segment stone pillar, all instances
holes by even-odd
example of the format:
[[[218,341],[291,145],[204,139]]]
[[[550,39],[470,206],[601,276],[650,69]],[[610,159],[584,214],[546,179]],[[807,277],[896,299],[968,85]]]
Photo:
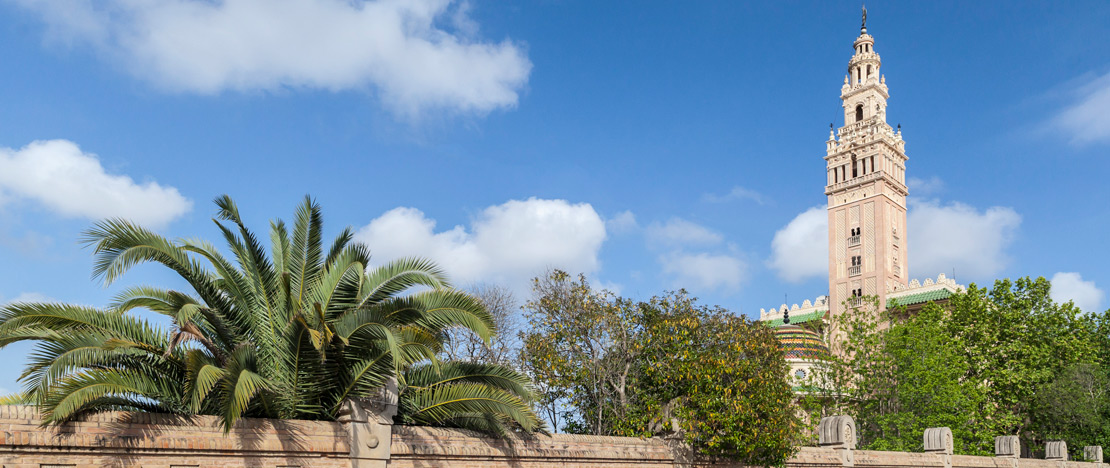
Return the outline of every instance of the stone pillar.
[[[825,447],[840,451],[843,466],[847,467],[854,466],[854,458],[853,451],[856,447],[856,426],[854,420],[851,416],[842,415],[822,418],[819,423],[819,445]]]
[[[1067,447],[1065,441],[1047,441],[1045,447],[1045,460],[1067,461],[1068,457]]]
[[[348,431],[351,468],[385,468],[390,461],[393,418],[397,413],[399,389],[397,378],[390,378],[377,396],[370,398],[352,398],[344,402],[337,421],[344,424]]]
[[[1019,436],[997,436],[995,439],[995,453],[996,457],[1004,458],[1008,459],[1011,467],[1018,468],[1018,461],[1021,455],[1021,446]]]
[[[1020,441],[1018,436],[999,436],[995,438],[995,454],[997,457],[1012,458],[1020,458],[1021,450]]]
[[[949,427],[940,427],[936,428],[929,428],[924,431],[924,451],[930,453],[935,453],[941,457],[945,467],[951,468],[951,459],[954,452],[954,442],[952,432]]]
[[[1099,464],[1103,463],[1103,452],[1101,446],[1087,446],[1083,448],[1084,458],[1089,462],[1099,463]]]

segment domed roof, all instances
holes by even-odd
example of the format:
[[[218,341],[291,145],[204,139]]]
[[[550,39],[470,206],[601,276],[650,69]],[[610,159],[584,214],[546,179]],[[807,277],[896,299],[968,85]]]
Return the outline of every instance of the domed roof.
[[[830,354],[829,349],[820,334],[796,325],[786,325],[777,328],[775,332],[786,358],[807,359],[827,359]]]

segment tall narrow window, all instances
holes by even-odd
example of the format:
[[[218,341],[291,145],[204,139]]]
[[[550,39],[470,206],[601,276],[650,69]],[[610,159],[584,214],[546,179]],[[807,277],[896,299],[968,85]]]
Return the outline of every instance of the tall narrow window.
[[[858,122],[862,120],[863,118],[863,105],[862,104],[858,105],[857,105],[855,114],[856,116],[856,121]]]
[[[853,178],[858,177],[857,165],[857,161],[856,156],[855,157],[853,154],[851,163],[852,169],[852,176]]]

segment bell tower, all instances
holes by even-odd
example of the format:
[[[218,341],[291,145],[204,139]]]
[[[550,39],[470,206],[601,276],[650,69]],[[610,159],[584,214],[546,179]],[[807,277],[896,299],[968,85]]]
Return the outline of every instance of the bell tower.
[[[841,90],[845,124],[835,131],[831,124],[826,154],[829,240],[829,273],[830,315],[845,311],[844,302],[856,303],[861,296],[874,295],[879,297],[881,307],[885,305],[887,292],[897,283],[905,285],[908,278],[906,226],[906,197],[908,193],[905,183],[906,155],[900,127],[897,131],[886,122],[886,108],[889,95],[881,69],[881,59],[874,49],[874,38],[866,32],[867,13],[865,8],[860,33],[853,43],[854,53],[848,64],[848,72]]]

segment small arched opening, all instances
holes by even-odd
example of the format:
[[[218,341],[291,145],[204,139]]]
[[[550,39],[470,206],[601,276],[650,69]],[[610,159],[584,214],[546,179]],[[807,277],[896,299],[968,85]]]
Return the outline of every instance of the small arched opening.
[[[862,103],[861,105],[857,105],[855,112],[855,121],[858,122],[862,120],[863,120],[863,112],[864,112]]]

